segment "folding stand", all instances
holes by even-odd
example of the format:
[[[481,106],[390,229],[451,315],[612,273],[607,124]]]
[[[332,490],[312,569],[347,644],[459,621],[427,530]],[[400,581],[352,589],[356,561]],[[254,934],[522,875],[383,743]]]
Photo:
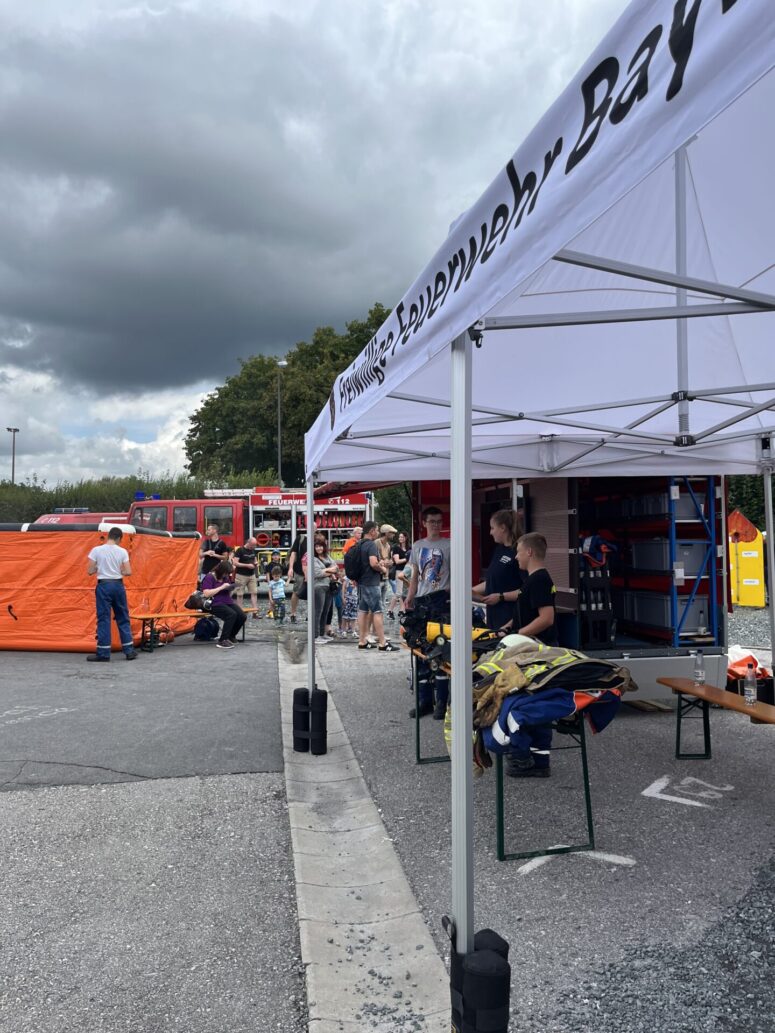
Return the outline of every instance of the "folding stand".
[[[568,735],[574,742],[573,746],[552,747],[552,752],[577,748],[581,753],[588,839],[584,844],[551,847],[541,850],[506,853],[504,843],[504,791],[503,758],[501,754],[496,754],[496,834],[497,856],[499,861],[540,857],[552,855],[594,850],[594,832],[588,771],[584,718],[580,713],[572,719],[552,723],[553,731]]]
[[[675,755],[676,759],[711,759],[711,747],[709,717],[709,702],[704,699],[693,698],[678,693],[676,716],[676,746]],[[694,710],[701,710],[701,715],[690,715],[694,719],[701,716],[703,724],[704,753],[681,753],[681,728],[683,716]]]

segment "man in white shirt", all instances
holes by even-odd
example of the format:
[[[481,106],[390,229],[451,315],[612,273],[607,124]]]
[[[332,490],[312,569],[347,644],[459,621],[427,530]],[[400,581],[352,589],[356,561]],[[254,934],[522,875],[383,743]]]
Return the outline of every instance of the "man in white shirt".
[[[92,549],[88,556],[87,575],[97,575],[96,596],[97,630],[97,654],[87,656],[87,662],[109,662],[111,657],[111,614],[115,617],[120,636],[121,647],[127,660],[134,660],[138,655],[134,648],[130,625],[126,595],[123,578],[132,575],[128,553],[120,544],[124,534],[119,527],[113,527],[109,530],[107,543]]]

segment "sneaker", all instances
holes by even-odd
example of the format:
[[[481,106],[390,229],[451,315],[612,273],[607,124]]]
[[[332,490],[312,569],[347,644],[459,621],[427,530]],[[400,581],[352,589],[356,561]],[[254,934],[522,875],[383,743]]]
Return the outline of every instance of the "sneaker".
[[[433,711],[433,707],[431,703],[427,703],[425,704],[420,704],[419,709],[419,717],[422,717],[432,713]],[[409,712],[410,718],[415,718],[417,715],[416,709],[412,708]]]
[[[259,613],[255,613],[251,616],[253,620],[257,620],[262,619],[262,615],[259,614]],[[269,616],[269,615],[270,614],[266,615]]]
[[[126,660],[135,660],[138,656],[138,652],[134,650],[130,650],[132,651],[125,653]]]
[[[393,612],[389,611],[387,615],[389,619],[394,621],[395,620],[395,616]]]
[[[229,640],[220,641],[216,642],[216,648],[227,649],[234,648],[234,643]]]
[[[373,650],[376,646],[372,642],[367,640],[364,644],[358,643],[358,649],[363,650]]]
[[[239,640],[236,638],[231,638],[227,641],[230,641],[232,645],[237,645]]]
[[[290,623],[295,624],[297,623],[297,619],[295,615],[291,615],[290,618]]]
[[[446,716],[447,706],[447,702],[437,702],[433,710],[433,720],[444,720]]]
[[[86,658],[87,662],[110,662],[110,656],[103,656],[96,654],[93,655],[88,655]]]
[[[509,755],[506,760],[505,772],[507,776],[514,778],[524,778],[528,777],[541,778],[546,778],[550,777],[550,767],[536,767],[535,762],[531,759],[526,761],[512,755]]]
[[[371,643],[372,645],[376,645],[377,643],[377,639],[375,636],[371,635],[367,635],[367,642]]]
[[[392,644],[389,640],[384,646],[379,646],[378,651],[384,652],[388,652],[397,651],[397,647]]]
[[[314,639],[315,644],[320,645],[327,644],[330,640],[324,636],[319,636]]]

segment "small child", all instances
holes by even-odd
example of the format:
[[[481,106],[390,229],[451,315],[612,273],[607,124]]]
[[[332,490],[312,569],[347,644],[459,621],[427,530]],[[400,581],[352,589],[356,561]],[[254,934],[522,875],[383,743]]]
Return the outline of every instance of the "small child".
[[[356,626],[358,614],[357,610],[358,606],[358,596],[357,585],[346,576],[343,582],[342,595],[343,603],[341,627],[343,635],[357,635]]]
[[[275,623],[284,623],[286,611],[285,602],[285,583],[282,577],[282,569],[278,564],[271,568],[271,580],[269,585],[272,611],[274,616]]]

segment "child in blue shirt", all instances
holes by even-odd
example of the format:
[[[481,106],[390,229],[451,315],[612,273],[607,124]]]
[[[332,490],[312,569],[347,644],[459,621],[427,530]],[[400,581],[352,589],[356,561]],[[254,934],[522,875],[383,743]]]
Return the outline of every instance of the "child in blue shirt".
[[[272,608],[275,622],[280,624],[284,623],[286,612],[285,601],[286,597],[285,592],[285,583],[282,576],[282,569],[278,564],[271,568],[271,579],[269,585],[270,595],[272,602]]]

